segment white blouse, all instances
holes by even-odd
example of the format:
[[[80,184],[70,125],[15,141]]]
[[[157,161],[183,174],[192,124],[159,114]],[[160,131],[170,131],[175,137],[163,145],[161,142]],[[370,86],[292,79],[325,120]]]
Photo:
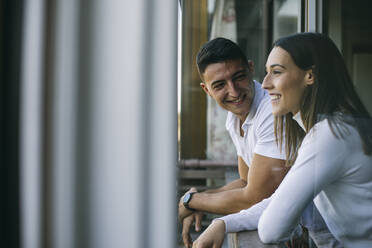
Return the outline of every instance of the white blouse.
[[[264,243],[272,243],[286,240],[290,238],[293,231],[299,222],[302,213],[312,199],[332,234],[346,247],[372,247],[372,157],[364,154],[360,137],[355,127],[345,123],[335,125],[344,133],[344,138],[337,138],[332,132],[326,118],[314,126],[306,135],[299,150],[296,161],[274,194],[268,199],[264,200],[248,209],[222,218],[225,222],[227,232],[235,232],[245,230],[251,230],[258,226],[259,236]],[[302,128],[304,126],[298,113],[294,118]]]

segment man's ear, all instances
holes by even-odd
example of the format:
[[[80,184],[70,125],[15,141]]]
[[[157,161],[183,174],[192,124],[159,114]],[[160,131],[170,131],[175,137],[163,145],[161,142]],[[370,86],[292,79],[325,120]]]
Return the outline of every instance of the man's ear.
[[[313,68],[310,69],[306,71],[305,80],[306,85],[311,85],[313,84],[315,79],[314,77]]]
[[[254,64],[252,60],[248,60],[248,66],[249,72],[252,74],[250,75],[254,75]]]
[[[208,88],[204,82],[201,82],[200,85],[201,87],[207,95],[211,96],[209,91]]]

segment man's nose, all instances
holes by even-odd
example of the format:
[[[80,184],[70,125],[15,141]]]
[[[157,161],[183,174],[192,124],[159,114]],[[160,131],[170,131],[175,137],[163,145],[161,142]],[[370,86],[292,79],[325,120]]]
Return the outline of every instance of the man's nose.
[[[234,97],[238,97],[240,93],[237,86],[236,86],[234,82],[230,81],[228,83],[228,92],[230,96]]]

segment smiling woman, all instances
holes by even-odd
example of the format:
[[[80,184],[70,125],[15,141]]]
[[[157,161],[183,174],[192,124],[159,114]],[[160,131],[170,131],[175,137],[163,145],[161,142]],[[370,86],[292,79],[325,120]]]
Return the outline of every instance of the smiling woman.
[[[343,247],[372,247],[372,215],[370,209],[372,195],[365,192],[372,192],[372,123],[371,118],[356,92],[347,70],[341,54],[331,39],[322,34],[312,33],[302,33],[285,37],[276,41],[267,61],[268,74],[262,86],[279,100],[272,101],[274,114],[276,119],[275,128],[281,144],[285,142],[287,161],[287,165],[293,166],[275,193],[259,221],[258,228],[261,240],[266,243],[276,242],[289,238],[296,226],[301,215],[312,200],[332,233]],[[277,214],[284,212],[289,214],[283,216]],[[283,141],[283,130],[287,131]],[[271,74],[278,68],[277,74]]]
[[[275,99],[272,103],[273,107],[273,112],[276,117],[275,127],[277,136],[281,144],[285,143],[288,165],[293,165],[288,175],[277,190],[259,222],[259,232],[261,239],[265,242],[274,242],[284,239],[290,235],[298,217],[308,202],[314,198],[314,203],[324,219],[330,231],[343,246],[369,247],[371,243],[371,237],[366,230],[372,228],[371,215],[367,210],[372,198],[362,192],[372,190],[372,179],[371,175],[372,167],[371,147],[372,141],[371,120],[369,114],[356,93],[342,57],[335,45],[329,38],[324,35],[312,33],[304,33],[278,39],[275,43],[266,64],[268,74],[265,79],[263,85]],[[291,214],[283,218],[276,215],[277,211],[291,208]],[[358,228],[348,229],[349,223],[354,223],[358,221]],[[349,203],[354,201],[359,202],[358,206]],[[283,130],[286,130],[286,136],[283,140]],[[286,204],[279,205],[285,198]],[[293,185],[297,185],[297,190],[293,189]],[[350,186],[350,181],[355,186]]]

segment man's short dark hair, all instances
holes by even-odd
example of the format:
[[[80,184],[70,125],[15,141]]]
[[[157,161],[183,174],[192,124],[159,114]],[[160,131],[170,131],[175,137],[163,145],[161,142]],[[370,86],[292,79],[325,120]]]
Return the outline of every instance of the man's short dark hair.
[[[197,66],[201,77],[204,72],[207,66],[211,64],[216,63],[223,62],[229,60],[241,60],[244,64],[248,65],[248,61],[245,55],[238,45],[232,41],[228,39],[219,37],[212,40],[204,44],[200,49],[197,55],[196,60]]]

